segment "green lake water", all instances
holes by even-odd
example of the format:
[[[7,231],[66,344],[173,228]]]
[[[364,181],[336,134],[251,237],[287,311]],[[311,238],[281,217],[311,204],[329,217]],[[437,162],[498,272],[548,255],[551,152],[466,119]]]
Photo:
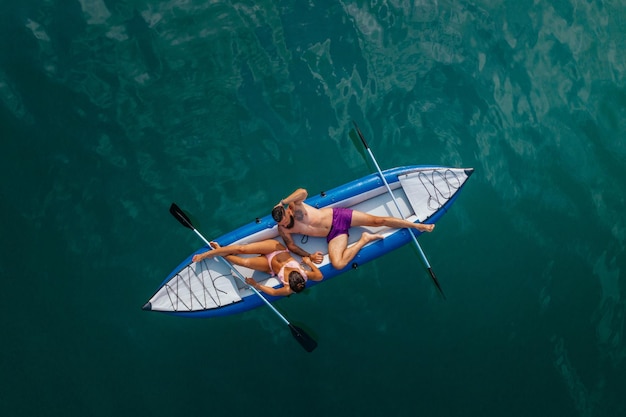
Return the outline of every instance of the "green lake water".
[[[626,7],[619,1],[498,2],[482,1],[259,1],[3,0],[0,4],[0,208],[2,216],[2,280],[0,416],[480,416],[626,416],[626,286],[622,272],[626,267]],[[438,296],[415,250],[410,245],[301,294],[275,303],[287,317],[313,332],[320,346],[311,354],[304,352],[268,308],[216,319],[186,319],[140,310],[168,273],[203,242],[169,216],[172,201],[190,212],[200,232],[212,239],[268,213],[273,205],[299,186],[318,193],[375,171],[350,140],[353,119],[359,124],[382,168],[413,164],[471,167],[476,170],[449,213],[420,242],[447,295],[445,302]]]

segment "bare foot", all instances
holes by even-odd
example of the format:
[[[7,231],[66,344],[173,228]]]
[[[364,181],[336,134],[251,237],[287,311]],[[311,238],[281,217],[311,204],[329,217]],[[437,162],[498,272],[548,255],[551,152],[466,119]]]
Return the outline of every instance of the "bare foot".
[[[194,255],[192,259],[192,262],[199,262],[205,259],[209,259],[213,257],[212,251],[210,249],[209,251],[199,254]],[[216,242],[210,242],[210,246],[214,249],[216,249],[220,247],[220,245]]]
[[[207,252],[205,252],[203,253],[194,255],[192,259],[192,262],[199,262],[207,258]]]
[[[364,243],[369,243],[369,242],[381,239],[382,239],[385,237],[381,234],[372,234],[367,232],[363,232],[361,239]]]
[[[435,226],[434,224],[420,224],[418,223],[416,228],[421,231],[424,232],[432,232]]]

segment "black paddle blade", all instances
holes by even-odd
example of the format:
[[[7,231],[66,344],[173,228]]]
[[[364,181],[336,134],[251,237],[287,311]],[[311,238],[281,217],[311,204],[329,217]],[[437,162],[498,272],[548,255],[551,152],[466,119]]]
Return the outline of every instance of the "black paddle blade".
[[[169,210],[172,215],[184,226],[188,228],[193,230],[194,228],[190,220],[186,214],[174,203],[172,203]]]
[[[288,324],[289,327],[293,336],[307,352],[312,352],[317,346],[317,342],[309,335],[302,329],[292,324]]]
[[[366,155],[364,149],[362,145],[362,141],[358,139],[356,132],[352,130],[351,130],[349,134],[349,137],[357,151],[369,166],[369,160]]]
[[[436,277],[432,268],[428,268],[428,271],[434,283],[443,299],[446,300],[446,297],[441,287],[437,278]]]
[[[366,141],[357,124],[353,120],[353,123],[358,135],[366,149],[370,148],[369,147]]]

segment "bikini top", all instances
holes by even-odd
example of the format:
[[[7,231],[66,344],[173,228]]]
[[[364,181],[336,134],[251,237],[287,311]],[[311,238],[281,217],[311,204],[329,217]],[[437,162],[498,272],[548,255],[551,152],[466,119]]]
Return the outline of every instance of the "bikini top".
[[[285,285],[289,286],[288,278],[287,281],[284,276],[284,269],[287,267],[297,269],[303,277],[305,281],[305,283],[308,279],[307,272],[302,268],[298,262],[294,260],[290,260],[290,261],[283,265],[277,274],[278,277],[281,281]]]

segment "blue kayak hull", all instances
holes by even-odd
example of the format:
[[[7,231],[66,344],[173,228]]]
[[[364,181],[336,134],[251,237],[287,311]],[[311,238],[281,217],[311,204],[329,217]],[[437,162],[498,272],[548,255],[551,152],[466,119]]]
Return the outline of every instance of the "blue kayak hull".
[[[188,282],[180,279],[181,271],[194,265],[191,260],[194,255],[209,250],[205,245],[192,253],[184,260],[164,279],[156,293],[144,308],[184,317],[207,318],[242,313],[261,306],[263,302],[257,295],[233,279],[222,289],[208,291],[206,296],[207,284],[202,284],[202,289],[190,295],[191,289],[203,271],[194,271]],[[419,210],[425,211],[427,217],[418,218],[417,209],[414,214],[415,220],[423,223],[436,224],[457,199],[460,192],[473,170],[432,166],[404,166],[382,171],[389,185],[406,203],[407,210],[411,211],[411,204],[420,205]],[[317,208],[336,206],[372,207],[372,210],[388,210],[389,203],[385,199],[392,201],[379,174],[371,174],[307,199],[306,203]],[[307,288],[318,285],[344,273],[352,268],[369,262],[401,247],[412,241],[409,229],[388,230],[385,238],[371,243],[362,248],[350,265],[340,270],[334,268],[327,259],[319,267],[324,276],[323,281],[308,281]],[[223,246],[235,243],[247,243],[273,237],[279,239],[276,230],[276,223],[269,214],[212,240],[217,241]],[[214,300],[232,290],[234,287],[241,297],[226,301],[228,305],[222,305]],[[213,264],[207,265],[208,269],[222,268],[221,272],[211,272],[219,275],[221,281],[226,282],[227,265],[218,265],[216,260],[212,260]],[[326,241],[321,238],[311,238],[311,247],[302,246],[310,252],[324,247]],[[409,196],[409,186],[418,189],[414,198],[419,201],[414,203]],[[271,302],[281,298],[263,295]],[[368,200],[374,198],[382,201],[372,204]],[[249,271],[243,271],[237,267],[245,276],[250,276]],[[411,229],[417,237],[421,233],[416,230]],[[206,308],[212,302],[217,304],[211,308]],[[161,294],[167,286],[167,296]],[[351,230],[350,235],[361,236]],[[185,292],[184,300],[178,294]],[[176,282],[176,289],[171,282]],[[162,307],[156,308],[157,303]],[[168,301],[172,306],[168,307]]]

